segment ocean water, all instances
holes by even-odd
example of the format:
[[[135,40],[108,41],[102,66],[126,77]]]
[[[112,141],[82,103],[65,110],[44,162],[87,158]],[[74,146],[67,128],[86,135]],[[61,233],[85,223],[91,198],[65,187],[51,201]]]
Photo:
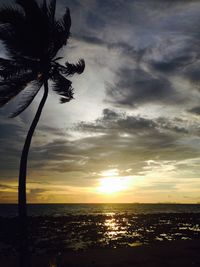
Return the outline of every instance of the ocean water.
[[[130,247],[158,242],[170,242],[174,240],[191,240],[196,239],[200,240],[200,205],[178,204],[58,204],[50,204],[46,205],[28,205],[29,221],[29,236],[32,253],[44,253],[49,252],[58,253],[69,250],[85,250],[94,248],[119,247]],[[15,253],[17,250],[18,232],[17,224],[17,205],[0,205],[0,253]]]
[[[91,215],[100,214],[104,215],[109,214],[146,214],[169,213],[200,213],[200,204],[134,204],[136,203],[130,204],[126,204],[118,203],[120,204],[112,203],[107,203],[103,204],[28,204],[28,215],[33,217],[40,216],[57,216],[80,215]],[[13,217],[17,216],[17,204],[0,204],[0,217]]]

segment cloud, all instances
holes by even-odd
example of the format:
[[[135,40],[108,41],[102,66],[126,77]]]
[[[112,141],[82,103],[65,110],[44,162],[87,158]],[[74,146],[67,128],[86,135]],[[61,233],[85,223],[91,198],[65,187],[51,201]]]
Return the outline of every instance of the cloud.
[[[154,77],[150,74],[141,69],[135,69],[123,68],[118,72],[117,77],[119,77],[115,84],[107,87],[107,92],[109,100],[119,106],[129,106],[134,107],[141,104],[148,103],[158,102],[167,103],[177,103],[176,96],[172,97],[174,91],[169,81],[164,78],[160,77]]]
[[[198,71],[199,49],[198,43],[200,35],[197,27],[193,28],[199,20],[196,10],[199,5],[197,1],[185,2],[175,1],[177,2],[166,1],[161,4],[156,1],[142,1],[139,5],[137,1],[127,2],[124,6],[119,0],[116,4],[111,1],[106,2],[105,6],[98,5],[98,1],[93,5],[89,2],[92,7],[92,12],[97,15],[101,14],[100,30],[95,30],[82,38],[88,43],[106,47],[111,53],[117,50],[119,58],[117,70],[113,70],[115,75],[115,79],[107,85],[106,95],[106,99],[111,104],[123,107],[130,107],[135,108],[141,105],[149,104],[172,105],[186,105],[200,97],[200,95],[191,96],[191,87],[196,88],[195,82],[199,79]],[[182,79],[184,83],[189,82],[191,83],[186,90],[179,90],[180,82],[177,78]],[[119,33],[113,36],[111,29],[112,25],[113,32]],[[120,24],[116,20],[120,15]],[[118,4],[118,8],[113,8]],[[116,13],[120,10],[121,14]],[[91,24],[91,20],[87,23]]]
[[[16,190],[17,188],[18,187],[4,184],[0,184],[0,191],[3,190],[8,190],[6,189],[11,190],[9,189],[14,190],[12,189]]]
[[[188,110],[190,112],[197,115],[200,115],[200,107],[198,106],[194,107],[192,109]]]
[[[142,134],[147,135],[152,133],[156,134],[156,132],[160,134],[163,133],[168,135],[173,134],[187,134],[191,131],[188,126],[188,121],[183,120],[176,118],[170,120],[165,117],[160,117],[152,119],[143,117],[139,115],[128,115],[124,112],[119,112],[107,108],[102,111],[102,116],[93,122],[81,122],[77,124],[75,128],[81,131],[92,132],[98,132],[102,133],[113,134],[113,130],[117,133],[129,133],[133,135]],[[193,126],[198,132],[198,125]]]
[[[64,7],[69,6],[72,19],[72,37],[69,41],[67,54],[64,48],[60,53],[64,60],[72,62],[82,56],[86,61],[86,68],[84,74],[78,78],[74,77],[75,100],[64,106],[59,105],[57,99],[50,93],[48,101],[33,139],[29,156],[28,181],[32,182],[43,183],[30,187],[29,197],[38,201],[51,193],[53,189],[47,189],[47,181],[51,183],[67,184],[76,188],[85,188],[91,186],[96,186],[99,178],[98,173],[111,168],[118,168],[120,175],[127,175],[126,170],[130,170],[129,175],[142,177],[147,176],[149,180],[149,191],[155,192],[167,190],[178,190],[176,186],[176,179],[197,178],[198,174],[198,165],[193,163],[192,159],[197,159],[199,154],[199,117],[194,115],[200,115],[199,106],[200,95],[199,86],[199,42],[200,36],[199,23],[199,1],[189,1],[183,0],[171,1],[143,0],[139,1],[133,0],[91,0],[79,1],[59,0],[58,3],[57,16],[63,15]],[[33,104],[25,113],[15,120],[9,120],[1,116],[0,149],[1,187],[10,185],[10,181],[17,181],[19,159],[28,127],[42,95],[38,95]],[[4,117],[14,108],[14,102],[1,113]],[[149,160],[153,160],[157,163],[147,169]],[[160,177],[154,184],[152,178],[156,174]],[[169,172],[173,180],[167,181]],[[162,184],[159,179],[165,180],[167,184]],[[5,54],[1,47],[0,54]]]

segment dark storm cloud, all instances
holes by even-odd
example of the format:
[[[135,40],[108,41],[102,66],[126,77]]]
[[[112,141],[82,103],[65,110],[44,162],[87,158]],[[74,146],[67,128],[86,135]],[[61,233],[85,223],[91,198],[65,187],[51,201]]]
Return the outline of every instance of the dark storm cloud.
[[[159,61],[152,61],[151,64],[151,68],[152,66],[155,70],[168,74],[166,73],[171,73],[176,71],[186,66],[191,63],[192,65],[192,60],[191,56],[186,54],[184,50],[181,55],[171,59],[170,61],[169,58],[167,62],[167,60]],[[192,78],[192,74],[191,72],[191,76]]]
[[[199,58],[199,45],[200,31],[196,26],[200,20],[196,10],[199,1],[192,1],[189,3],[186,1],[139,1],[127,1],[126,3],[119,1],[108,1],[104,4],[98,1],[88,1],[87,25],[92,29],[83,35],[82,30],[78,37],[82,36],[83,40],[88,43],[106,47],[111,50],[118,49],[123,57],[126,56],[133,60],[133,64],[141,64],[136,67],[132,65],[120,67],[116,73],[116,78],[115,82],[107,86],[107,92],[112,104],[123,106],[135,107],[142,104],[151,103],[179,104],[187,102],[189,91],[184,95],[177,91],[169,76],[176,75],[194,83],[199,80],[198,69],[195,65]],[[126,29],[129,34],[133,36],[132,40],[126,36]],[[107,28],[110,34],[105,34]],[[114,34],[116,30],[120,36]],[[96,17],[96,26],[94,21]],[[98,18],[100,13],[101,19]],[[118,19],[120,16],[120,24]]]
[[[116,112],[117,111],[115,111],[107,108],[103,110],[103,119],[101,120],[105,121],[110,120],[115,120],[120,118],[121,116],[121,114]]]
[[[160,117],[156,119],[157,124],[158,124],[160,129],[167,130],[169,130],[175,133],[178,133],[183,135],[185,134],[189,134],[191,131],[189,124],[187,120],[185,121],[181,119],[177,118],[176,117],[170,120],[169,120],[166,118]],[[198,132],[198,125],[194,125],[192,130]]]
[[[188,134],[189,132],[188,125],[188,121],[181,120],[176,118],[169,120],[165,117],[161,117],[154,119],[145,118],[140,116],[127,115],[125,112],[117,112],[108,108],[103,110],[102,117],[98,118],[95,122],[92,123],[82,122],[77,125],[76,128],[81,131],[92,132],[98,132],[102,133],[113,134],[113,132],[120,133],[129,133],[133,135],[142,134],[149,134],[162,131],[167,135],[174,134]],[[195,125],[195,130],[198,131],[198,125]]]
[[[90,123],[82,122],[77,125],[76,128],[81,131],[96,132],[111,133],[113,134],[113,130],[117,133],[118,131],[123,132],[135,132],[133,133],[142,132],[147,130],[155,129],[157,125],[156,124],[153,120],[143,118],[138,116],[136,117],[132,116],[128,116],[124,113],[118,113],[112,110],[108,109],[104,109],[102,113],[102,117],[98,118],[94,123]]]
[[[200,49],[198,44],[200,39],[200,31],[197,35],[191,36],[187,38],[182,37],[178,42],[177,49],[175,44],[176,38],[172,36],[173,41],[169,41],[168,45],[161,47],[161,51],[157,51],[159,55],[158,58],[151,58],[151,55],[149,55],[150,60],[149,58],[146,62],[148,66],[153,73],[159,73],[164,75],[169,78],[174,75],[178,77],[182,78],[191,82],[191,88],[198,88],[196,83],[200,80],[199,76],[200,58]],[[185,35],[190,35],[190,32],[185,32]],[[173,46],[173,49],[170,50],[170,46]],[[155,51],[148,51],[150,53]],[[199,23],[200,25],[200,20]],[[189,90],[188,93],[189,95]]]
[[[156,77],[141,69],[135,69],[123,68],[118,72],[116,80],[117,80],[114,85],[109,85],[107,88],[108,97],[110,97],[110,101],[117,104],[121,106],[131,106],[133,107],[139,104],[156,102],[171,103],[176,103],[181,100],[175,95],[172,97],[174,90],[170,82],[166,78],[162,77]]]
[[[197,106],[189,110],[188,111],[197,115],[200,115],[200,106]]]
[[[193,83],[192,88],[199,90],[200,88],[198,82],[199,84],[200,78],[199,72],[200,66],[200,61],[198,61],[193,64],[189,64],[185,70],[183,71],[183,75],[188,78],[188,80],[192,82]]]
[[[200,39],[200,38],[190,38],[186,44],[184,39],[185,46],[180,49],[179,44],[176,49],[173,41],[171,45],[175,51],[172,51],[163,44],[165,40],[161,40],[162,47],[158,49],[156,46],[140,50],[137,50],[133,48],[125,49],[121,48],[121,52],[129,57],[129,61],[132,59],[132,67],[129,63],[127,66],[120,67],[116,73],[115,80],[112,84],[107,84],[107,95],[106,100],[117,106],[126,107],[136,107],[139,105],[155,103],[161,104],[174,105],[174,106],[182,104],[187,105],[193,100],[191,94],[191,89],[195,89],[199,90],[199,86],[198,83],[200,79],[199,72],[200,62],[199,64],[200,49],[196,44]],[[188,82],[190,85],[186,91],[177,90],[177,84],[173,81],[172,77],[178,77]],[[200,99],[200,95],[194,97]],[[170,40],[168,45],[170,48]]]

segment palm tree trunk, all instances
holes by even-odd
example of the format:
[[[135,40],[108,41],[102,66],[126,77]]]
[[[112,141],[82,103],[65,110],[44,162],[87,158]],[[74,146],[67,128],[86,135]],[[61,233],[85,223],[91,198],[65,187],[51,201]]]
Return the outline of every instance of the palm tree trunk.
[[[29,257],[28,242],[27,221],[27,212],[26,191],[26,182],[27,166],[27,162],[29,150],[32,138],[33,135],[36,127],[39,120],[45,103],[48,95],[48,82],[49,81],[45,80],[44,85],[44,93],[35,116],[33,120],[27,135],[24,146],[22,151],[20,165],[19,174],[18,195],[18,205],[19,223],[20,245],[20,267],[28,267],[30,266]]]

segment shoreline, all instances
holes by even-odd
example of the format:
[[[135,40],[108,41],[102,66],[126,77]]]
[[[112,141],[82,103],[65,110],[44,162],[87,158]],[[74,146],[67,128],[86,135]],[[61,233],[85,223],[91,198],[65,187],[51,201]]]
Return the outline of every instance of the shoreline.
[[[176,267],[187,267],[200,266],[200,239],[195,240],[183,240],[167,242],[167,241],[155,244],[124,248],[118,248],[90,249],[86,251],[68,252],[63,253],[59,257],[51,254],[45,254],[38,256],[32,256],[32,266],[43,267],[133,267]],[[17,267],[17,258],[7,258],[1,256],[0,258],[1,266],[8,267]]]

